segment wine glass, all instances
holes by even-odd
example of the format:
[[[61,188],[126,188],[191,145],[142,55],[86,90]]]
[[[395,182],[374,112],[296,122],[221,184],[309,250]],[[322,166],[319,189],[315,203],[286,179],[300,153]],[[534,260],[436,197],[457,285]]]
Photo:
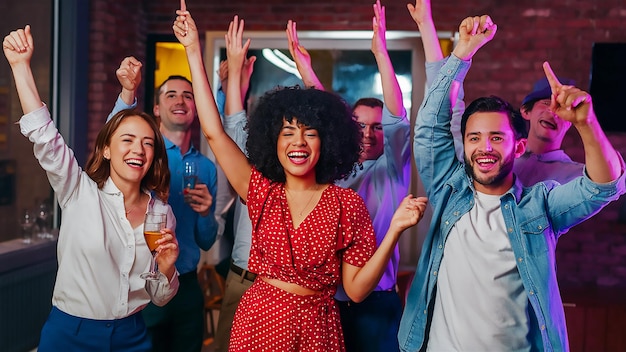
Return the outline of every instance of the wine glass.
[[[20,219],[20,223],[22,234],[22,242],[26,244],[32,243],[32,236],[33,226],[35,223],[35,216],[33,212],[29,209],[23,209],[22,215]]]
[[[186,203],[192,203],[192,197],[188,193],[188,189],[194,189],[198,178],[197,173],[197,167],[195,161],[184,161],[183,180],[183,189],[184,199]]]
[[[41,239],[51,239],[54,237],[50,231],[49,225],[49,221],[51,214],[48,206],[44,201],[38,205],[36,217],[36,223],[39,230],[36,236]]]
[[[148,212],[144,222],[144,238],[152,254],[150,269],[150,271],[140,275],[141,278],[147,280],[159,280],[159,276],[158,266],[156,262],[156,257],[157,253],[155,249],[159,246],[155,242],[162,237],[160,230],[164,229],[166,225],[166,214],[160,213]]]

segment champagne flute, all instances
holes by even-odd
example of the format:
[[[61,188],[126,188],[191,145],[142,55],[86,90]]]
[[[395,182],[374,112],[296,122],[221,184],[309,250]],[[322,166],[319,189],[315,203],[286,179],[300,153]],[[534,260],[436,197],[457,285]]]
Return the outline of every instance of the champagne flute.
[[[162,237],[161,230],[165,228],[166,224],[166,214],[149,212],[146,216],[144,223],[144,238],[152,254],[151,260],[150,271],[140,275],[141,278],[147,280],[159,280],[159,276],[158,266],[156,262],[156,257],[157,253],[155,249],[159,246],[155,242]]]
[[[32,211],[28,209],[24,209],[22,213],[22,217],[20,219],[20,224],[22,232],[23,243],[28,244],[32,243],[32,236],[33,226],[35,223],[35,216]]]

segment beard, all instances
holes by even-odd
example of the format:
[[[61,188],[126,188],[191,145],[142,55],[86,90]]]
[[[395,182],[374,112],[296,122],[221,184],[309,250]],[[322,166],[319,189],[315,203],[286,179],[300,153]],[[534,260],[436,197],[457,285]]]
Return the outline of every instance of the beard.
[[[474,168],[475,162],[467,158],[467,156],[464,156],[466,173],[471,176],[473,180],[484,186],[495,186],[500,185],[507,176],[512,172],[515,158],[513,153],[509,153],[504,159],[499,159],[499,166],[496,174],[492,176],[487,176],[479,175],[475,172]]]

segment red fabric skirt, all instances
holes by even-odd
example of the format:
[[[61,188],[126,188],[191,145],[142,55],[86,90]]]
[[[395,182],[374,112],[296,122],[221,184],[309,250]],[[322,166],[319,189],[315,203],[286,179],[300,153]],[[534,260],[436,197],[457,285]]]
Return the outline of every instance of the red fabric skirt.
[[[302,296],[290,293],[273,286],[258,278],[243,296],[236,311],[232,328],[229,348],[230,352],[267,351],[303,351],[322,352],[337,351],[344,352],[345,349],[338,308],[331,294]]]

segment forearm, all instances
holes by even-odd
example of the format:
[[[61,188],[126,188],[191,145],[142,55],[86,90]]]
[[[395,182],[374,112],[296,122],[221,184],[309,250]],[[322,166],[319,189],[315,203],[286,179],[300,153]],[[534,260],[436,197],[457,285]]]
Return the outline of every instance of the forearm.
[[[32,70],[29,63],[20,63],[11,67],[12,69],[13,75],[15,82],[16,88],[20,101],[23,113],[23,114],[27,114],[42,107],[42,102],[39,95],[33,75]]]
[[[186,52],[192,78],[192,86],[194,93],[197,111],[204,136],[210,141],[216,134],[223,133],[223,129],[215,101],[207,78],[202,59],[202,53],[199,43],[186,47]],[[237,92],[236,97],[238,96],[239,92]]]
[[[433,20],[430,17],[428,20],[421,23],[417,23],[420,32],[424,50],[426,62],[435,62],[443,59],[443,53],[440,44],[439,40]]]
[[[243,110],[243,102],[242,93],[244,98],[246,94],[242,92],[241,85],[241,68],[231,67],[229,65],[229,72],[227,80],[226,91],[226,97],[225,110],[224,108],[225,115],[231,115],[239,111]]]
[[[171,276],[160,277],[158,281],[146,280],[145,287],[153,303],[158,306],[163,306],[169,302],[176,294],[178,290],[179,286],[178,274],[174,271]]]
[[[127,105],[133,105],[136,101],[136,91],[132,90],[129,90],[123,87],[119,96],[122,101]]]
[[[344,284],[345,291],[351,299],[356,302],[360,302],[366,298],[376,287],[380,280],[394,251],[401,234],[400,232],[389,230],[375,252],[363,267],[359,268],[348,287]]]
[[[472,62],[461,60],[453,56],[441,68],[437,77],[429,89],[422,105],[419,109],[414,131],[413,152],[417,167],[422,181],[431,199],[434,199],[433,195],[441,184],[443,178],[455,165],[455,154],[453,138],[451,131],[451,103],[450,99],[451,91],[462,83]]]
[[[129,104],[122,99],[121,94],[116,101],[112,111],[109,114],[106,120],[107,122],[117,113],[124,109],[128,109],[136,107],[136,99]]]
[[[211,149],[215,155],[218,163],[221,165],[229,181],[238,194],[243,198],[247,196],[248,186],[250,178],[250,171],[251,167],[246,157],[230,137],[225,133],[217,107],[207,79],[202,59],[202,55],[199,43],[197,43],[186,47],[186,52],[191,73],[198,117],[200,121],[202,131]],[[239,98],[238,91],[234,97]]]
[[[315,73],[311,68],[310,70],[305,72],[306,73],[301,72],[302,79],[305,86],[305,87],[309,88],[312,87],[316,89],[324,91],[325,89],[321,82]]]
[[[386,51],[375,54],[376,60],[381,79],[384,103],[385,105],[392,115],[399,116],[404,115],[403,97],[392,63],[387,52]]]
[[[205,251],[210,249],[214,243],[217,235],[218,224],[215,218],[215,211],[213,205],[211,210],[207,216],[198,216],[197,224],[197,228],[195,232],[195,240],[199,247]]]
[[[217,191],[217,169],[215,173],[211,173],[207,185],[209,189],[209,192],[213,198],[213,200],[206,214],[199,214],[196,223],[195,240],[199,247],[204,250],[209,250],[215,241],[217,233],[218,225],[215,214],[217,206],[217,198],[218,200]]]
[[[591,180],[597,183],[607,183],[613,181],[619,177],[622,173],[619,155],[610,142],[603,131],[596,118],[583,125],[575,125],[581,138],[585,152],[585,165],[587,174]]]

